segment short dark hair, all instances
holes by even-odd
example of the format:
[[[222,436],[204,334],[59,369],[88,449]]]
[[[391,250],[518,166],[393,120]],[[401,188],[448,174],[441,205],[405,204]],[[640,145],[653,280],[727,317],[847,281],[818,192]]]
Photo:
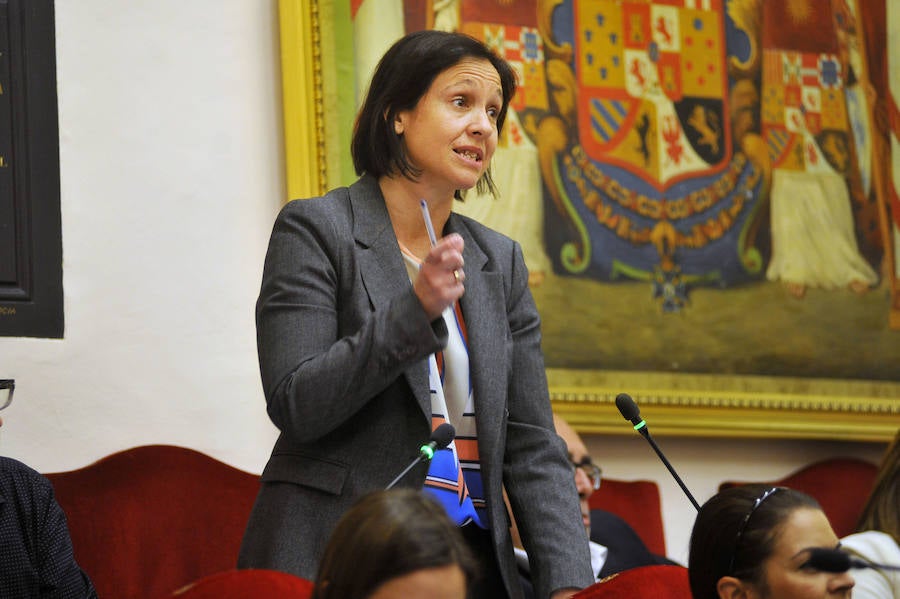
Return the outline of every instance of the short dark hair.
[[[694,599],[718,599],[717,583],[722,577],[731,575],[751,583],[765,593],[766,581],[763,563],[774,552],[774,546],[784,524],[796,509],[821,509],[815,499],[794,489],[782,488],[770,494],[754,509],[754,503],[773,487],[769,485],[748,484],[725,489],[706,502],[700,509],[691,534],[688,565],[690,586]],[[752,517],[747,519],[752,510]]]
[[[476,576],[476,563],[457,526],[451,521],[443,507],[435,500],[420,490],[406,489],[395,489],[387,491],[376,491],[363,496],[341,518],[330,538],[321,561],[312,599],[365,599],[378,587],[389,580],[424,569],[458,565],[464,574],[467,590]]]
[[[413,180],[421,174],[404,151],[400,136],[395,131],[393,122],[399,112],[413,109],[428,90],[437,76],[465,59],[484,59],[491,63],[500,77],[503,101],[497,120],[498,136],[502,130],[509,104],[516,90],[516,75],[511,66],[480,41],[465,34],[431,30],[424,30],[408,34],[394,43],[381,59],[376,68],[363,104],[357,116],[351,143],[351,153],[356,175],[368,174],[377,178],[387,175],[399,174]],[[496,192],[488,170],[478,183],[478,190]]]

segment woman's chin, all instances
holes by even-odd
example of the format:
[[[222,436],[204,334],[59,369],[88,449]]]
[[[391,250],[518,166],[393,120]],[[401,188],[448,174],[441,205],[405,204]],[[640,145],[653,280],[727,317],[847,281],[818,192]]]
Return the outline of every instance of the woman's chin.
[[[483,173],[479,171],[476,175],[471,175],[459,178],[459,183],[457,188],[463,190],[467,190],[475,188]]]

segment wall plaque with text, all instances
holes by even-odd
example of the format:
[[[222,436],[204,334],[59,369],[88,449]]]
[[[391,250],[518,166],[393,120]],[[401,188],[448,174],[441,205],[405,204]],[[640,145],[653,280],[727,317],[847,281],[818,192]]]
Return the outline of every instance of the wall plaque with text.
[[[56,83],[54,0],[0,0],[0,336],[18,336],[62,338],[64,329],[62,271],[58,125]]]

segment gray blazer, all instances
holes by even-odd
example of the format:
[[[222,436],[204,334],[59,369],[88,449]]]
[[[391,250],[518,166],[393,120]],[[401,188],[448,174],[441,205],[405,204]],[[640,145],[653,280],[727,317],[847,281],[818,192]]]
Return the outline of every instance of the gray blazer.
[[[442,319],[429,322],[412,288],[380,189],[375,179],[365,176],[348,188],[335,189],[323,197],[287,203],[276,220],[266,258],[257,311],[258,354],[269,416],[281,432],[262,475],[262,486],[250,517],[238,560],[238,567],[278,569],[314,580],[319,559],[337,519],[364,493],[385,487],[417,454],[419,446],[429,439],[431,417],[426,358],[446,344],[447,332]],[[461,305],[467,328],[481,467],[491,531],[500,567],[512,598],[521,595],[501,487],[505,484],[526,550],[532,558],[533,579],[540,598],[566,586],[585,587],[593,582],[587,540],[564,444],[554,431],[541,351],[539,317],[527,284],[527,273],[519,244],[469,219],[453,213],[443,233],[457,232],[463,237],[466,280]],[[399,484],[421,489],[428,466],[420,463]]]

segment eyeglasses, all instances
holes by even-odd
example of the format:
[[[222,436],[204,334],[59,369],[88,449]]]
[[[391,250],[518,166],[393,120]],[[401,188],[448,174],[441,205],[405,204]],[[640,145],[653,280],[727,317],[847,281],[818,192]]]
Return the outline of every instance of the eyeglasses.
[[[729,575],[734,575],[734,566],[736,555],[740,546],[741,540],[747,526],[753,514],[767,498],[783,488],[784,487],[773,487],[763,492],[755,501],[739,526],[729,565],[728,571]]]
[[[0,379],[0,410],[3,410],[11,404],[15,387],[15,381],[12,379]]]
[[[598,465],[594,464],[589,456],[585,456],[581,461],[577,463],[570,459],[570,464],[573,469],[573,474],[577,469],[581,469],[583,473],[587,476],[591,483],[593,490],[597,490],[600,488],[602,480],[602,470]]]

